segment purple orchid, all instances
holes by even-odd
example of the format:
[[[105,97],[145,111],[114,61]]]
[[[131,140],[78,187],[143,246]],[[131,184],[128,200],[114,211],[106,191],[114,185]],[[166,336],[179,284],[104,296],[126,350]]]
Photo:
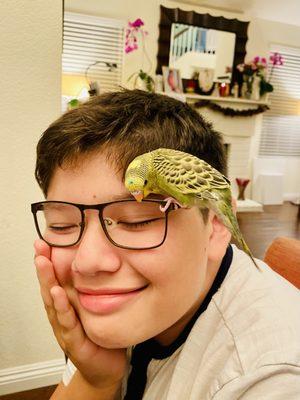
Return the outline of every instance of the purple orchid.
[[[133,22],[132,23],[130,22],[128,23],[130,27],[137,28],[139,28],[144,25],[144,22],[139,18],[138,18]]]
[[[283,65],[283,58],[280,54],[280,53],[277,52],[273,52],[270,56],[270,61],[271,61],[273,66],[278,65]]]
[[[138,38],[139,31],[142,35],[143,38],[145,36],[149,33],[142,29],[143,25],[144,27],[144,22],[139,18],[138,18],[133,22],[128,22],[128,28],[126,29],[125,46],[125,53],[127,54],[138,49],[138,44],[137,46]]]

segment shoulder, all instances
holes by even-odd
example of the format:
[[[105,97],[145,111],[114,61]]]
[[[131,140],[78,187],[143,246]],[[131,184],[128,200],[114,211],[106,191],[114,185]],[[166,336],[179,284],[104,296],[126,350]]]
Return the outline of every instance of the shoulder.
[[[228,356],[228,364],[224,366],[222,384],[218,387],[229,385],[229,392],[234,397],[233,391],[253,385],[258,391],[257,382],[260,382],[261,389],[290,382],[291,390],[300,391],[300,291],[271,269],[264,263],[258,260],[260,271],[256,269],[246,254],[234,247],[234,254],[231,268],[219,291],[213,298],[213,304],[221,319],[225,334],[228,339],[227,344],[231,346],[231,352]],[[215,398],[226,399],[224,392],[222,397]],[[287,394],[286,389],[282,394]],[[291,394],[289,398],[294,399]],[[265,398],[256,396],[256,398]]]
[[[300,317],[300,291],[261,261],[257,260],[261,270],[256,269],[248,256],[243,252],[234,247],[233,261],[230,270],[219,291],[213,299],[214,304],[232,337],[234,341],[242,363],[245,369],[256,367],[273,362],[285,362],[289,358],[300,365]]]
[[[298,290],[283,278],[270,269],[266,264],[258,260],[261,271],[257,270],[249,257],[243,252],[234,247],[232,264],[225,279],[218,291],[213,297],[206,311],[199,317],[183,347],[178,363],[185,366],[189,366],[192,376],[190,384],[193,389],[191,399],[198,398],[220,400],[231,400],[236,398],[247,399],[266,399],[259,396],[259,390],[266,390],[272,395],[279,385],[278,399],[287,398],[295,400],[296,396],[284,397],[288,392],[282,383],[289,382],[291,391],[300,393],[300,295]],[[182,391],[188,380],[186,376],[182,381]],[[244,392],[251,393],[253,397],[244,397]],[[179,372],[175,390],[178,390]]]

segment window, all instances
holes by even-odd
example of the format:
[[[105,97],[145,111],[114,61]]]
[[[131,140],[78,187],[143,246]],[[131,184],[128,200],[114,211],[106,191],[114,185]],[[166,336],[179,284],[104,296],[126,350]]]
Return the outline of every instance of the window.
[[[274,87],[274,92],[270,93],[271,109],[263,115],[262,133],[259,153],[260,155],[283,156],[300,156],[300,48],[285,47],[278,45],[271,45],[270,52],[278,52],[282,55],[284,64],[280,66],[274,67],[271,83]],[[269,66],[269,75],[270,77],[271,66]]]
[[[122,78],[124,47],[124,32],[125,22],[98,17],[74,13],[65,12],[64,17],[63,42],[63,51],[62,64],[63,78],[73,79],[77,78],[77,83],[81,81],[81,85],[97,81],[101,93],[105,91],[115,90],[121,84]]]

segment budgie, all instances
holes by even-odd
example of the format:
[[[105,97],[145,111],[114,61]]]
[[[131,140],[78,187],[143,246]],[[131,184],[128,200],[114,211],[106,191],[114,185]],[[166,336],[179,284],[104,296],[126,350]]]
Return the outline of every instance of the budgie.
[[[160,148],[155,150],[141,155],[135,158],[129,165],[125,174],[125,185],[129,192],[134,196],[137,201],[141,201],[151,193],[160,194],[164,196],[168,196],[166,205],[161,211],[165,211],[169,206],[171,202],[180,207],[184,207],[188,208],[194,206],[201,208],[209,208],[213,210],[217,216],[228,229],[244,250],[251,258],[257,268],[259,268],[240,231],[238,223],[232,207],[232,199],[230,181],[217,170],[206,162],[190,154],[172,149]]]

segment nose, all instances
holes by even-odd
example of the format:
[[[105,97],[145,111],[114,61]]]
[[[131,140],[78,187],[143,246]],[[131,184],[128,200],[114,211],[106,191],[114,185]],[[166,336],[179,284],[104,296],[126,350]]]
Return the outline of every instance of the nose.
[[[83,275],[94,275],[100,272],[108,272],[112,273],[117,271],[121,266],[121,259],[119,249],[111,243],[110,243],[105,234],[100,223],[97,213],[95,213],[94,218],[90,218],[86,226],[85,231],[77,249],[75,257],[73,261],[72,268],[74,272],[78,272]]]

